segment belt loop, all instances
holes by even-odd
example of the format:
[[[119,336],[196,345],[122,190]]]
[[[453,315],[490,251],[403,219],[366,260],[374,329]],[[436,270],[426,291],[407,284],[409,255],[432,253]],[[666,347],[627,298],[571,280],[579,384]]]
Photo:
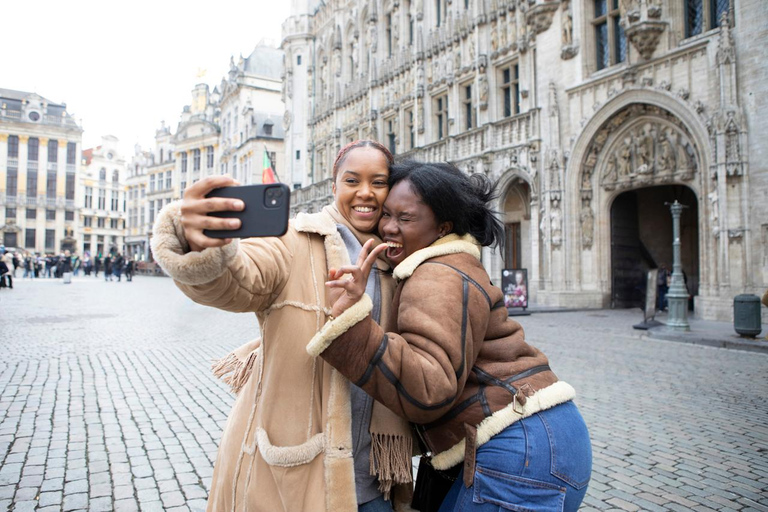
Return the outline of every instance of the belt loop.
[[[464,474],[463,479],[465,487],[468,488],[473,485],[476,462],[476,454],[477,428],[466,423],[464,424],[465,434],[465,446],[464,469]]]

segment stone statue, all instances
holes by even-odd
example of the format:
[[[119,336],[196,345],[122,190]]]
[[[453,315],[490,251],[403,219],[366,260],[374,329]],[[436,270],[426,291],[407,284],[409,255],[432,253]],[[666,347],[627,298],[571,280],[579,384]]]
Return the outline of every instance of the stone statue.
[[[678,137],[678,143],[676,147],[677,153],[677,170],[687,173],[691,172],[692,168],[691,161],[686,148],[686,143],[680,134]]]
[[[499,18],[500,30],[500,45],[503,49],[504,48],[506,47],[508,43],[507,38],[507,34],[506,23],[502,23],[501,18]]]
[[[613,183],[618,181],[616,161],[614,157],[609,157],[603,177],[603,181],[606,182]],[[583,185],[582,188],[586,188]]]
[[[479,106],[481,110],[485,110],[488,106],[489,88],[488,81],[485,73],[480,74],[478,79],[479,83]]]
[[[498,37],[498,32],[496,23],[492,23],[491,34],[491,48],[493,52],[497,51],[499,46]]]
[[[573,18],[569,3],[568,1],[563,4],[562,17],[562,44],[565,46],[571,46],[573,43]]]
[[[469,38],[469,57],[470,63],[474,63],[475,61],[475,44],[474,39],[471,35]]]
[[[639,140],[637,150],[638,167],[636,172],[639,174],[647,174],[653,172],[653,139],[651,135],[652,129],[648,124],[639,135]]]
[[[561,244],[562,240],[562,216],[558,200],[552,200],[552,207],[550,213],[550,223],[552,244],[557,246]]]
[[[541,235],[541,239],[545,244],[548,238],[547,233],[548,219],[546,214],[546,210],[542,208],[540,212],[540,216],[541,220],[540,221],[539,228]]]
[[[594,221],[594,216],[588,201],[584,201],[580,215],[582,242],[582,246],[586,248],[591,247],[593,243]]]
[[[659,154],[657,163],[658,173],[667,173],[674,172],[675,168],[675,156],[670,139],[671,135],[667,132],[662,132],[659,139]]]
[[[624,179],[630,176],[631,172],[631,140],[628,136],[624,141],[618,152],[617,158],[618,178],[620,179]]]

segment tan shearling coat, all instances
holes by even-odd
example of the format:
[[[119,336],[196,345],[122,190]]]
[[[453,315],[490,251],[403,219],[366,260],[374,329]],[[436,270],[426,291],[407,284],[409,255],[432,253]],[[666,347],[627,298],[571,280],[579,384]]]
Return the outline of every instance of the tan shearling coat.
[[[208,511],[291,512],[357,512],[354,478],[349,380],[321,359],[307,354],[306,345],[331,314],[325,283],[329,268],[350,263],[348,253],[329,209],[317,214],[298,214],[283,237],[237,240],[221,248],[209,248],[199,252],[190,252],[184,237],[178,201],[165,207],[156,221],[152,242],[153,256],[185,294],[198,303],[234,312],[255,312],[261,327],[262,343],[254,354],[252,373],[240,391],[223,433],[215,466],[208,505]],[[383,440],[389,444],[405,435],[410,440],[408,424],[379,405],[375,408],[371,424],[372,438],[378,415],[395,421],[384,421]],[[390,278],[382,277],[382,318],[386,318],[394,287]],[[410,456],[408,452],[405,471],[400,481],[410,481]],[[395,492],[395,509],[410,510],[407,506],[400,504]],[[407,482],[402,501],[409,501]]]
[[[395,332],[388,332],[370,318],[371,302],[367,296],[324,327],[310,342],[308,352],[320,355],[373,397],[398,414],[418,424],[422,439],[433,454],[432,463],[436,469],[448,469],[464,460],[466,425],[476,428],[476,446],[480,446],[515,421],[572,399],[575,393],[571,386],[557,379],[543,353],[526,342],[522,326],[508,317],[501,290],[491,284],[489,276],[479,260],[480,250],[470,234],[462,237],[452,234],[409,256],[394,269],[394,276],[398,281],[392,310]]]

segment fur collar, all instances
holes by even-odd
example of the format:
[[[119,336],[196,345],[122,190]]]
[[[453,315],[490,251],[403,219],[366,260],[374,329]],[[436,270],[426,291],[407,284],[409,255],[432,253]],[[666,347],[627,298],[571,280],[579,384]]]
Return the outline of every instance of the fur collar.
[[[431,245],[412,254],[395,267],[393,274],[395,279],[399,281],[410,277],[420,264],[429,259],[436,257],[450,254],[467,253],[480,260],[480,247],[476,240],[469,234],[461,236],[452,233],[442,238],[437,240]]]
[[[292,222],[295,229],[300,232],[313,233],[325,236],[332,235],[337,232],[336,221],[324,210],[317,213],[310,214],[301,212],[297,214],[296,218]]]

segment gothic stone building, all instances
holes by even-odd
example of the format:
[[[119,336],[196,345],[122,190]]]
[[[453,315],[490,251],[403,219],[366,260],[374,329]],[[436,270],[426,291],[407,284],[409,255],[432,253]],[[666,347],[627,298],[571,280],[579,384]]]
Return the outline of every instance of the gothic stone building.
[[[295,184],[303,185],[293,196],[295,210],[314,210],[329,200],[331,164],[339,147],[356,138],[374,138],[386,143],[397,155],[428,161],[450,161],[468,173],[485,172],[499,187],[498,209],[507,227],[506,256],[485,249],[482,260],[497,283],[504,268],[528,268],[531,299],[540,304],[573,307],[631,307],[642,303],[646,269],[672,265],[672,222],[668,204],[676,200],[687,206],[681,220],[682,265],[696,315],[709,319],[730,320],[734,295],[761,292],[768,286],[768,179],[765,106],[768,78],[764,49],[768,43],[768,4],[761,0],[330,0],[293,0],[292,15],[283,25],[286,146]]]

